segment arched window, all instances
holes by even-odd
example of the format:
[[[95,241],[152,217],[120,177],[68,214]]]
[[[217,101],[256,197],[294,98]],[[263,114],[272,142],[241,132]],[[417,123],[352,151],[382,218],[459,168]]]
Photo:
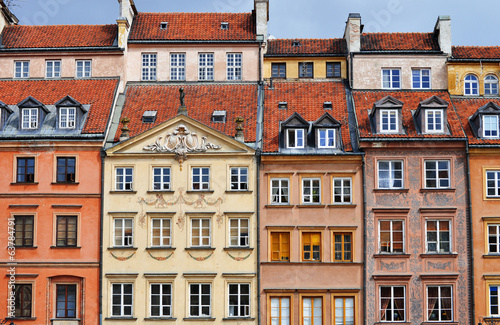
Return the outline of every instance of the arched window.
[[[479,95],[479,93],[478,88],[479,90],[478,78],[474,75],[470,74],[465,77],[464,88],[464,94],[467,95]]]
[[[484,80],[484,94],[487,95],[498,95],[499,88],[498,87],[498,79],[496,76],[492,75],[487,75]]]

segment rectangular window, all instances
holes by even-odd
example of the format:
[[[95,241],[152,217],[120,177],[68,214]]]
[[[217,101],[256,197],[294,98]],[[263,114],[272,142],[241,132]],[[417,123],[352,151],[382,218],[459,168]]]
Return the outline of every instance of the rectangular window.
[[[211,220],[208,218],[192,218],[191,221],[191,246],[195,247],[200,246],[210,247],[211,243]]]
[[[302,235],[302,261],[321,261],[321,233],[304,232]]]
[[[152,81],[156,80],[157,66],[157,55],[155,54],[142,54],[142,80],[145,81]]]
[[[199,56],[199,80],[206,81],[210,81],[214,79],[214,54],[212,53],[200,53]]]
[[[171,284],[150,284],[150,317],[172,317],[172,288]]]
[[[452,290],[452,286],[427,286],[427,309],[428,321],[444,322],[453,320],[453,311]]]
[[[118,191],[132,191],[133,179],[133,168],[131,167],[117,167],[115,170],[115,190]]]
[[[114,247],[129,247],[133,246],[133,218],[115,218],[114,221]]]
[[[230,218],[230,247],[249,247],[249,219],[243,218]]]
[[[272,78],[286,78],[286,63],[272,63],[271,67],[272,71]]]
[[[67,107],[63,107],[59,108],[59,128],[62,129],[74,129],[76,125],[76,108],[72,107],[66,108]]]
[[[488,224],[488,253],[491,254],[500,254],[500,224]]]
[[[381,321],[386,322],[405,322],[405,286],[380,286],[380,317]]]
[[[112,307],[112,316],[124,317],[125,316],[133,316],[133,284],[123,283],[113,283],[112,286],[112,299],[111,303]]]
[[[92,61],[90,60],[77,60],[76,63],[76,78],[90,78],[92,75]]]
[[[322,297],[303,297],[302,300],[302,324],[315,325],[319,325],[323,324],[322,321],[323,312],[322,303]]]
[[[336,147],[335,138],[335,129],[318,129],[318,148],[334,148]]]
[[[335,297],[334,302],[334,311],[335,325],[354,325],[354,298],[350,297]]]
[[[329,78],[340,78],[341,76],[341,63],[326,62],[326,77]]]
[[[16,182],[19,183],[34,183],[35,181],[35,158],[33,157],[18,157],[17,160],[17,169]]]
[[[500,197],[500,171],[486,171],[486,196],[489,197]]]
[[[399,69],[382,69],[382,88],[387,89],[401,89],[400,71]]]
[[[336,204],[348,204],[352,203],[352,195],[351,178],[333,178],[333,203]]]
[[[289,204],[289,179],[287,178],[275,178],[271,179],[271,204]]]
[[[313,78],[313,63],[311,62],[300,62],[299,65],[299,78]]]
[[[399,189],[403,188],[403,161],[378,161],[378,189]]]
[[[272,232],[271,235],[271,261],[277,261],[288,262],[290,255],[290,232]]]
[[[242,54],[240,53],[228,53],[227,56],[227,80],[241,80],[242,78]]]
[[[46,78],[60,78],[61,76],[61,62],[60,60],[56,60],[54,61],[46,61]]]
[[[334,233],[334,262],[352,262],[352,233]]]
[[[77,290],[77,284],[66,285],[68,284],[62,285],[58,284],[56,287],[56,318],[76,318]]]
[[[427,253],[451,253],[451,238],[450,221],[436,220],[426,220],[426,235]]]
[[[413,69],[412,72],[412,88],[415,89],[431,89],[430,69]]]
[[[38,108],[23,108],[21,112],[22,118],[22,129],[37,129],[38,127]]]
[[[250,317],[250,284],[229,284],[229,317]]]
[[[404,253],[404,222],[401,220],[380,220],[379,223],[379,243],[380,241],[379,251],[382,253]]]
[[[380,132],[383,133],[397,133],[399,128],[398,125],[398,111],[393,109],[383,109],[381,110],[380,111]]]
[[[430,160],[425,162],[425,188],[450,188],[450,161],[446,160]]]
[[[499,296],[500,286],[498,285],[490,285],[489,290],[490,313],[490,316],[494,317],[498,317],[500,316],[499,307]]]
[[[34,221],[34,216],[15,216],[15,247],[33,247]]]
[[[444,127],[443,118],[443,110],[439,109],[435,110],[426,109],[425,112],[425,124],[426,132],[431,133],[436,133],[443,132]]]
[[[170,173],[171,175],[171,171],[169,167],[154,167],[153,170],[153,189],[156,191],[167,191],[171,189],[170,182],[171,178]]]
[[[32,317],[32,284],[17,284],[16,282],[14,291],[15,297],[15,306],[14,317]]]
[[[287,129],[286,131],[287,139],[286,144],[287,142],[287,148],[304,148],[304,144],[305,140],[304,136],[305,130],[303,129]]]
[[[151,242],[151,246],[156,247],[167,247],[171,246],[171,220],[166,218],[152,218],[151,221],[152,229]]]
[[[201,191],[210,189],[210,168],[208,167],[193,167],[192,170],[192,190],[196,190]]]
[[[248,168],[246,167],[232,167],[231,170],[231,190],[234,191],[244,191],[248,190]]]
[[[14,66],[15,64],[15,69],[14,78],[29,78],[29,61],[15,61]]]
[[[57,176],[56,181],[59,183],[74,183],[76,175],[76,157],[57,157]]]
[[[499,134],[498,129],[499,124],[498,121],[498,115],[484,115],[483,118],[483,137],[488,138],[497,138]]]
[[[290,317],[291,313],[290,298],[288,297],[272,297],[271,299],[270,316],[271,324],[276,325],[290,325]]]
[[[56,246],[61,247],[77,247],[77,220],[78,220],[77,216],[57,216],[57,227],[56,242]]]
[[[321,182],[319,178],[304,178],[302,181],[302,203],[305,204],[317,204],[321,203]]]
[[[189,317],[211,317],[211,284],[195,284],[191,283],[189,287]]]
[[[185,80],[185,53],[171,53],[170,56],[170,78],[172,81],[177,80],[181,80],[179,81]]]

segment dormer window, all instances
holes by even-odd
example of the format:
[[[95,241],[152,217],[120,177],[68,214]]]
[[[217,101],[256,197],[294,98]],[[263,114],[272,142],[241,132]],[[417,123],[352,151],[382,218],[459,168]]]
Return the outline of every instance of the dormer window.
[[[61,107],[60,109],[59,128],[62,129],[74,129],[76,124],[76,108],[72,107]]]
[[[229,23],[227,22],[221,22],[221,30],[228,30],[229,28]]]
[[[162,30],[166,30],[168,26],[168,22],[161,22],[160,25],[160,29]]]
[[[38,108],[23,108],[21,113],[22,115],[22,129],[37,129],[38,127]]]
[[[449,133],[447,126],[447,108],[449,104],[445,100],[438,96],[435,95],[420,102],[413,114],[413,120],[414,120],[416,129],[422,134],[430,134]]]
[[[304,132],[305,134],[304,129],[287,129],[287,143],[287,148],[304,148],[304,139],[305,141]]]
[[[87,110],[83,105],[71,97],[67,96],[54,104],[56,107],[58,122],[58,129],[65,130],[70,130],[79,129],[82,123]]]
[[[500,132],[499,127],[500,106],[491,100],[490,102],[478,108],[474,114],[469,118],[469,123],[477,138],[494,139],[500,139]]]
[[[334,148],[336,147],[335,142],[335,129],[331,128],[321,128],[317,130],[318,144],[318,148]]]
[[[383,133],[397,133],[399,132],[398,127],[398,110],[392,109],[381,109],[380,112],[380,132]]]
[[[431,133],[437,133],[442,132],[444,131],[443,124],[443,110],[439,109],[435,110],[427,109],[425,111],[425,128],[426,132]]]
[[[499,130],[498,115],[483,115],[483,137],[488,138],[498,138],[499,132]]]
[[[378,134],[400,134],[405,132],[402,122],[402,110],[404,103],[396,98],[389,95],[379,100],[373,104],[373,107],[369,113],[370,123],[372,128],[372,132]]]

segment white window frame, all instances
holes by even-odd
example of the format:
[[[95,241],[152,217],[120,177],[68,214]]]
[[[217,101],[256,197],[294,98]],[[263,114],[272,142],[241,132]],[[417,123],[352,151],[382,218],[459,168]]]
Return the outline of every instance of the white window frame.
[[[467,96],[478,96],[479,94],[479,80],[477,76],[472,74],[469,74],[465,76],[464,81],[464,95]]]
[[[332,128],[319,128],[317,131],[317,141],[318,148],[335,148],[336,146],[336,129]],[[322,140],[323,142],[325,144],[322,144]],[[332,144],[329,143],[332,142]]]
[[[151,218],[151,247],[171,247],[172,241],[172,235],[171,218]],[[159,228],[159,236],[155,236],[154,231]],[[163,234],[165,229],[169,229],[168,230],[169,235],[165,236]],[[159,239],[159,246],[154,243],[155,239]]]
[[[395,288],[403,288],[403,320],[399,321],[392,320],[392,316],[390,320],[379,320],[382,322],[406,322],[406,286],[402,285],[383,285],[379,286],[379,313],[381,316],[383,311],[387,316],[388,313],[393,316],[394,312],[394,306],[395,306],[394,302],[395,298],[394,291]],[[390,297],[383,297],[386,298],[390,298],[390,302],[387,305],[385,309],[382,309],[382,288],[387,288],[387,287],[391,288],[391,290]]]
[[[157,54],[155,53],[142,53],[141,56],[142,60],[141,69],[141,80],[144,81],[155,81],[157,78]]]
[[[425,68],[414,68],[416,69],[412,69],[412,89],[431,89],[431,69]],[[424,87],[424,83],[425,83],[428,82],[428,87]],[[428,81],[424,81],[424,79],[428,79]]]
[[[484,79],[484,94],[487,96],[492,96],[497,95],[499,94],[499,90],[498,79],[495,75],[489,74]]]
[[[199,53],[198,58],[198,80],[203,81],[213,81],[214,79],[214,53]]]
[[[425,222],[425,248],[427,254],[450,254],[452,251],[452,234],[451,227],[452,225],[450,220],[432,219],[427,219]],[[441,234],[444,232],[440,230],[440,224],[442,223],[448,224],[448,251],[442,250],[442,244],[447,242],[441,239]],[[428,228],[428,222],[436,222],[436,229],[435,231],[436,235],[436,239],[432,241],[428,239],[430,230]],[[430,250],[429,247],[430,244],[436,244],[436,250]]]
[[[29,78],[30,68],[29,70],[30,61],[14,61],[14,78],[19,79],[25,78]]]
[[[332,204],[352,204],[352,177],[332,177]],[[340,190],[340,193],[337,193],[337,189]],[[348,196],[348,200],[346,200],[346,196]],[[341,183],[337,185],[338,181]],[[344,193],[348,191],[348,194]],[[339,198],[339,200],[336,199]]]
[[[76,69],[75,74],[76,78],[88,78],[92,77],[92,60],[76,60],[75,65]]]
[[[230,190],[233,191],[248,191],[249,189],[248,183],[249,179],[248,174],[248,167],[231,167],[230,170]]]
[[[200,317],[211,317],[211,313],[212,291],[212,287],[211,283],[189,283],[189,317],[195,318]],[[207,295],[202,293],[203,286],[209,286],[210,291],[209,295],[210,299],[210,305],[203,305],[202,302],[203,295]],[[198,297],[198,304],[194,305],[192,302],[191,296],[193,296],[196,294],[192,294],[192,290],[193,286],[198,286],[199,292],[197,295]],[[191,313],[192,307],[197,307],[198,309],[198,315],[192,315]],[[207,306],[209,311],[208,314],[203,314],[203,308],[206,308]]]
[[[134,287],[133,283],[112,283],[111,286],[111,301],[110,305],[111,309],[111,316],[114,317],[128,317],[126,316],[132,317],[134,312],[133,307],[134,291]],[[125,294],[124,290],[125,286],[131,286],[131,296],[132,296],[131,300],[131,304],[127,305],[124,304],[124,298]],[[120,298],[120,303],[117,305],[113,304],[114,298],[115,297],[114,290],[115,286],[120,286],[120,294],[118,294]],[[114,306],[120,306],[120,312],[118,315],[114,314],[113,313]],[[130,313],[125,313],[125,309],[126,307],[130,307]]]
[[[499,136],[499,116],[497,115],[482,115],[482,123],[483,137],[486,138],[498,138]],[[487,134],[488,131],[491,134]]]
[[[39,109],[37,108],[22,108],[21,112],[22,118],[22,129],[38,129]]]
[[[227,80],[242,80],[242,53],[227,53],[227,71],[226,76],[227,74]]]
[[[382,219],[378,220],[378,247],[379,253],[384,254],[404,254],[405,252],[405,240],[406,242],[405,233],[405,221],[400,219]],[[381,223],[383,222],[390,222],[390,228],[389,230],[390,238],[388,243],[391,250],[385,251],[382,250],[381,231]],[[394,234],[395,232],[394,227],[394,223],[397,222],[401,222],[402,228],[401,233],[402,231],[402,251],[394,251]]]
[[[496,287],[497,293],[497,297],[496,295],[497,301],[497,302],[500,301],[500,285],[496,284],[490,284],[488,287],[488,294],[489,316],[492,317],[500,317],[500,303],[498,303],[494,306],[497,308],[497,312],[496,314],[492,313],[492,308],[493,306],[491,302],[492,300],[492,287]]]
[[[291,129],[286,129],[286,148],[304,148],[305,146],[306,137],[306,133],[304,129],[300,128],[289,128]],[[293,139],[293,143],[290,143],[290,138],[292,132],[294,137]]]
[[[133,247],[134,241],[134,218],[113,218],[113,247]],[[131,229],[131,235],[127,235],[127,229]],[[120,242],[117,245],[117,239],[121,238]]]
[[[496,255],[500,255],[500,224],[487,224],[487,236],[488,254]],[[496,234],[491,232],[491,229],[495,229],[496,233]],[[492,251],[492,247],[493,247],[497,250],[496,251]],[[493,241],[493,243],[491,239],[495,240]]]
[[[383,69],[382,70],[382,88],[385,89],[401,89],[401,69],[399,68],[385,68]],[[396,77],[400,79],[398,81],[395,80]],[[397,86],[393,85],[397,82]],[[397,74],[396,76],[396,72],[397,70]],[[388,79],[386,80],[383,79]]]
[[[152,170],[152,175],[153,191],[170,191],[171,189],[171,171],[170,167],[153,167]],[[156,174],[156,171],[159,171],[159,174]],[[159,181],[155,180],[159,177]]]
[[[486,185],[485,183],[486,189],[486,197],[491,198],[499,198],[500,196],[500,170],[487,170],[485,175],[486,181]],[[489,190],[492,190],[496,193],[492,195],[490,194],[489,194]],[[491,182],[493,182],[493,186],[489,186]]]
[[[115,191],[133,191],[133,167],[115,167]],[[122,173],[122,175],[119,175],[118,171],[120,170]],[[130,179],[129,181],[126,179]]]
[[[46,63],[46,78],[60,78],[61,76],[61,60],[47,60]]]
[[[60,107],[59,110],[59,128],[62,129],[75,129],[76,125],[76,108],[74,107]]]
[[[228,283],[228,317],[235,318],[239,318],[250,317],[250,313],[251,311],[250,307],[251,301],[251,287],[249,283]],[[242,293],[242,287],[244,286],[248,287],[248,294]],[[248,305],[244,304],[241,300],[246,296],[248,296]],[[232,294],[231,292],[231,287],[236,287],[238,293]],[[236,300],[235,304],[232,305],[231,298],[235,296]],[[240,314],[241,307],[244,310],[242,314]],[[241,315],[234,315],[239,314]]]
[[[302,178],[302,191],[301,189],[302,203],[305,204],[321,204],[321,178]],[[314,190],[318,191],[317,195],[315,195]],[[317,181],[317,186],[313,184]],[[309,193],[306,193],[306,190],[309,190]]]
[[[172,317],[172,283],[150,283],[149,307],[149,316],[153,318],[160,317]],[[159,296],[159,305],[153,305],[153,296]],[[163,300],[164,296],[168,296],[170,300],[170,304],[163,304]],[[153,306],[154,306],[159,308],[159,315],[153,315]],[[153,286],[159,286],[159,294],[153,294]],[[164,288],[165,286],[170,288],[170,293],[164,293]],[[163,310],[165,307],[169,307],[170,313],[164,313]]]
[[[427,300],[426,306],[426,310],[427,320],[430,322],[453,322],[454,307],[453,294],[453,286],[449,285],[428,285],[426,288],[427,293],[426,302]],[[430,314],[429,305],[429,288],[432,288],[438,288],[438,295],[436,303],[437,303],[438,307],[437,306],[438,314],[438,320],[430,320],[429,318]],[[441,319],[442,315],[442,310],[443,308],[441,299],[446,298],[448,297],[442,297],[441,293],[443,288],[450,288],[450,295],[451,305],[450,303],[451,312],[450,319],[448,320],[443,320]]]
[[[444,111],[441,109],[425,109],[425,127],[426,133],[443,133],[444,131]]]
[[[396,109],[380,109],[380,116],[380,132],[383,133],[398,133],[399,131],[399,111]],[[384,119],[387,119],[387,122],[384,122]],[[394,119],[394,122],[391,122],[392,119]]]
[[[400,189],[404,188],[404,160],[378,160],[377,163],[377,176],[378,184],[377,189]],[[389,163],[389,168],[387,171],[389,175],[387,179],[383,179],[381,176],[381,172],[383,172],[386,170],[381,170],[380,163]],[[385,187],[381,187],[381,181],[389,181],[389,186]],[[401,163],[401,169],[395,169],[395,163]],[[394,173],[400,171],[401,173],[401,178],[395,177]],[[395,186],[393,185],[395,181],[401,181],[401,186]]]
[[[184,53],[171,53],[170,56],[170,80],[175,81],[184,81],[185,79],[186,58],[186,54]]]
[[[424,182],[425,188],[432,189],[438,189],[451,188],[451,167],[450,169],[451,162],[448,160],[424,160]],[[436,184],[435,186],[428,186],[428,180],[435,180]],[[432,172],[434,177],[428,179],[428,172]],[[447,186],[441,185],[442,181],[447,181]],[[446,170],[446,177],[444,177],[441,174]],[[442,168],[442,163],[446,163],[446,168]],[[433,165],[431,168],[427,165]]]
[[[191,190],[194,191],[209,191],[210,189],[210,167],[192,167],[191,172],[192,172],[191,179]],[[199,181],[195,181],[195,177],[199,177]],[[204,181],[204,177],[208,177],[208,181]],[[195,183],[199,188],[195,189]],[[206,174],[205,171],[209,171]]]
[[[211,218],[191,218],[191,226],[190,247],[211,247]],[[205,230],[208,228],[208,236],[203,236],[203,230]],[[208,227],[207,227],[202,224],[208,220]],[[202,244],[205,239],[209,240],[207,244]],[[195,238],[199,241],[195,244]]]
[[[271,178],[270,181],[270,203],[273,204],[284,204],[289,205],[290,203],[290,179],[288,178]],[[284,195],[282,190],[286,190],[286,194]],[[279,182],[274,186],[273,182]],[[277,193],[273,193],[275,188],[277,191]],[[286,201],[282,199],[286,197]]]
[[[249,247],[250,218],[229,218],[229,247]],[[244,231],[245,227],[241,222],[246,222],[246,235]],[[236,234],[233,234],[233,230],[234,232]]]

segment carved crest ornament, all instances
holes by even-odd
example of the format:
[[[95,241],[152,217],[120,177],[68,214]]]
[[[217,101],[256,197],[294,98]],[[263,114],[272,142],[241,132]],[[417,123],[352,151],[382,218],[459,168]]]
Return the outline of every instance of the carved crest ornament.
[[[180,124],[173,133],[168,133],[162,145],[161,140],[164,137],[158,137],[154,144],[144,146],[142,150],[163,153],[175,153],[175,158],[179,163],[181,170],[183,162],[188,159],[187,154],[190,153],[196,153],[205,152],[210,149],[215,150],[220,150],[222,146],[213,144],[207,141],[207,137],[202,136],[200,142],[199,136],[195,133],[189,131],[185,125]]]

